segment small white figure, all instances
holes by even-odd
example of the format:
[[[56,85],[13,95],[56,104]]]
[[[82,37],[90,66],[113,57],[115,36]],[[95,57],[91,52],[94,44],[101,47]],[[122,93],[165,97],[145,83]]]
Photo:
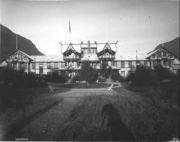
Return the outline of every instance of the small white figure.
[[[54,88],[52,86],[48,85],[49,93],[54,93]]]
[[[113,91],[112,88],[113,88],[113,84],[110,84],[112,85],[108,88],[108,92],[109,90],[112,96]]]

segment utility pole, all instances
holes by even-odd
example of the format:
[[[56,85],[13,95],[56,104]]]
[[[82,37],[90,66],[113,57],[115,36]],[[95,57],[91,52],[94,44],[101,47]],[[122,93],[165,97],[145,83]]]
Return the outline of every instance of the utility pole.
[[[61,46],[61,55],[63,51],[63,43],[59,42],[59,43]]]
[[[117,45],[118,41],[116,41],[115,44],[116,50],[116,54],[117,52]]]
[[[18,50],[18,35],[16,33],[16,50]]]
[[[138,54],[136,49],[136,69],[137,67],[137,62],[138,58],[137,54]]]

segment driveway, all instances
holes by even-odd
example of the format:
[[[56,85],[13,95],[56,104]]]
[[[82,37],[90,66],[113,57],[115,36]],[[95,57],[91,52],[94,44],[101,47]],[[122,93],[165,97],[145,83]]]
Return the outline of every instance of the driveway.
[[[108,91],[108,88],[98,88],[94,89],[90,88],[86,89],[78,89],[72,88],[66,92],[54,93],[53,92],[51,96],[48,96],[49,99],[55,99],[56,101],[57,102],[50,106],[48,106],[44,109],[39,111],[40,112],[34,114],[28,118],[24,118],[25,120],[14,125],[16,128],[11,130],[9,134],[7,134],[6,139],[9,140],[38,140],[53,140],[58,137],[58,134],[62,127],[65,121],[67,121],[71,111],[73,110],[75,106],[79,104],[85,96],[89,96],[96,95],[98,96],[103,95],[114,95],[118,94],[114,91]],[[116,87],[120,87],[122,85],[118,84]],[[63,99],[63,101],[59,101]]]

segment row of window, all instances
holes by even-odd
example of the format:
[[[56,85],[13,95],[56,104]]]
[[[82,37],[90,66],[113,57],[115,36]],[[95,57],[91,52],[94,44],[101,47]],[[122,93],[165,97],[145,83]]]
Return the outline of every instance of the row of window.
[[[137,65],[141,65],[148,66],[148,64],[149,66],[148,61],[115,61],[114,64],[114,66],[124,68],[126,67],[129,68],[127,67],[131,68],[136,66]]]
[[[155,53],[150,57],[155,58],[161,58],[165,57],[168,58],[166,57],[173,58],[173,55],[166,53],[168,52],[162,51],[160,51]]]
[[[47,63],[30,63],[30,67],[31,69],[40,68],[55,69],[62,68],[70,66],[77,67],[77,66],[81,66],[82,65],[78,62],[49,62]],[[106,61],[106,64],[110,66],[115,66],[119,68],[132,68],[137,66],[135,65],[139,65],[150,66],[150,62],[146,60],[144,61]],[[160,65],[165,66],[172,67],[173,63],[172,64],[172,60],[155,60],[151,61],[151,63],[152,66]],[[28,63],[24,63],[22,64],[22,63],[18,65],[21,66],[21,68],[23,68],[27,69],[28,67]],[[91,63],[93,67],[101,66],[100,65],[100,63]]]
[[[97,53],[97,49],[88,48],[86,49],[81,49],[82,53],[87,54],[93,54]]]
[[[39,69],[41,67],[49,69],[52,69],[61,68],[65,66],[65,63],[51,62],[47,62],[49,63],[31,63],[31,69],[34,69],[38,67],[39,65]]]

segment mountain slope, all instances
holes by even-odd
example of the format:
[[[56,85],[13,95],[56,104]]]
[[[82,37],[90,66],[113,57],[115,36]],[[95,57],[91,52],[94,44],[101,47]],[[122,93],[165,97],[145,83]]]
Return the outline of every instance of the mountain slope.
[[[0,55],[0,59],[3,59],[15,52],[16,50],[16,34],[11,31],[11,30],[4,26],[0,24],[1,28],[0,27],[1,36],[0,49],[1,47],[0,53],[1,51]],[[29,55],[43,55],[29,39],[27,39],[24,37],[20,35],[17,36],[18,38],[18,49],[28,54]]]

